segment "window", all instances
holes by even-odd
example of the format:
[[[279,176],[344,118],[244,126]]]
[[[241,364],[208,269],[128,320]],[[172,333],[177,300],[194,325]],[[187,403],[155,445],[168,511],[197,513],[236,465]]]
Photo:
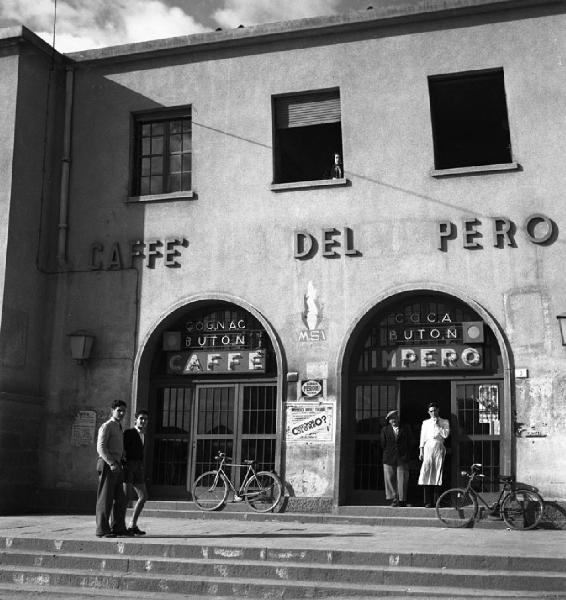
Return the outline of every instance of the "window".
[[[191,190],[192,160],[192,145],[191,114],[190,109],[184,109],[162,116],[155,113],[135,117],[135,165],[132,191],[134,196],[148,196],[169,194]]]
[[[511,163],[512,159],[509,128],[504,84],[503,69],[492,71],[430,77],[429,84],[435,163],[436,170]]]
[[[275,126],[274,143],[275,183],[283,183],[331,179],[343,179],[341,117],[339,90],[332,90],[290,95],[274,98],[274,118]],[[333,168],[337,162],[338,169]]]

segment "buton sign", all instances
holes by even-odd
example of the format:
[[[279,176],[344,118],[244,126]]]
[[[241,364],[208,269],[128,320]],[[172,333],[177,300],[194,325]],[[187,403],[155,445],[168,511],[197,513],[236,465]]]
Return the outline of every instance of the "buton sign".
[[[167,353],[167,374],[180,374],[184,375],[207,374],[244,373],[265,373],[265,350],[236,351],[187,351]]]

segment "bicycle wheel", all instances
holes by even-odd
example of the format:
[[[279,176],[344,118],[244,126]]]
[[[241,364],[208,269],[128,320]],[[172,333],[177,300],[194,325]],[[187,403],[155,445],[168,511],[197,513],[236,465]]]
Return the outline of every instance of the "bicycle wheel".
[[[476,497],[465,489],[459,488],[454,488],[446,491],[439,497],[436,506],[436,514],[440,521],[449,527],[455,528],[458,527],[465,527],[475,520],[478,512],[478,505]]]
[[[516,489],[508,494],[503,501],[501,508],[501,515],[506,524],[513,529],[527,530],[532,529],[538,525],[542,518],[544,510],[544,502],[540,495],[534,491],[523,489]]]
[[[279,503],[282,493],[282,485],[279,479],[275,474],[266,471],[262,471],[257,473],[249,479],[244,488],[244,496],[250,507],[257,512],[266,512],[273,509]]]
[[[193,485],[193,499],[195,503],[201,510],[208,511],[216,510],[224,504],[228,495],[228,487],[223,476],[216,471],[209,471],[200,475],[195,481]]]

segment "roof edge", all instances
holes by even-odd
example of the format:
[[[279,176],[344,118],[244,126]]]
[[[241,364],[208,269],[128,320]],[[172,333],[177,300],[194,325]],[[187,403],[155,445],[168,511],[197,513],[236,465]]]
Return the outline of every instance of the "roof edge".
[[[5,55],[9,49],[13,49],[13,54],[19,54],[23,46],[28,45],[51,58],[55,58],[59,62],[65,61],[68,62],[64,55],[55,50],[52,46],[28,28],[23,25],[17,25],[0,29],[0,49]]]
[[[209,32],[106,47],[70,53],[65,55],[73,61],[92,63],[137,60],[148,55],[173,54],[188,50],[204,50],[268,42],[275,40],[300,37],[307,34],[320,36],[328,33],[389,26],[397,24],[492,12],[498,12],[531,7],[542,7],[555,4],[564,4],[562,0],[380,0],[380,5],[375,8],[338,15],[322,17],[315,17],[235,28],[230,30]]]

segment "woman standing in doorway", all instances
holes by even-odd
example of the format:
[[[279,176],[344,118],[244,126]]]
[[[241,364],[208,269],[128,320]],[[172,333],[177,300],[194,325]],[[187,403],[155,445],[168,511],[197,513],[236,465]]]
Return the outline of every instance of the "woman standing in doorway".
[[[428,407],[429,418],[422,423],[419,448],[419,458],[422,462],[418,484],[424,486],[424,495],[425,507],[432,508],[438,499],[439,489],[442,484],[442,469],[446,451],[443,441],[449,436],[450,430],[449,421],[440,417],[437,403],[430,403]]]

